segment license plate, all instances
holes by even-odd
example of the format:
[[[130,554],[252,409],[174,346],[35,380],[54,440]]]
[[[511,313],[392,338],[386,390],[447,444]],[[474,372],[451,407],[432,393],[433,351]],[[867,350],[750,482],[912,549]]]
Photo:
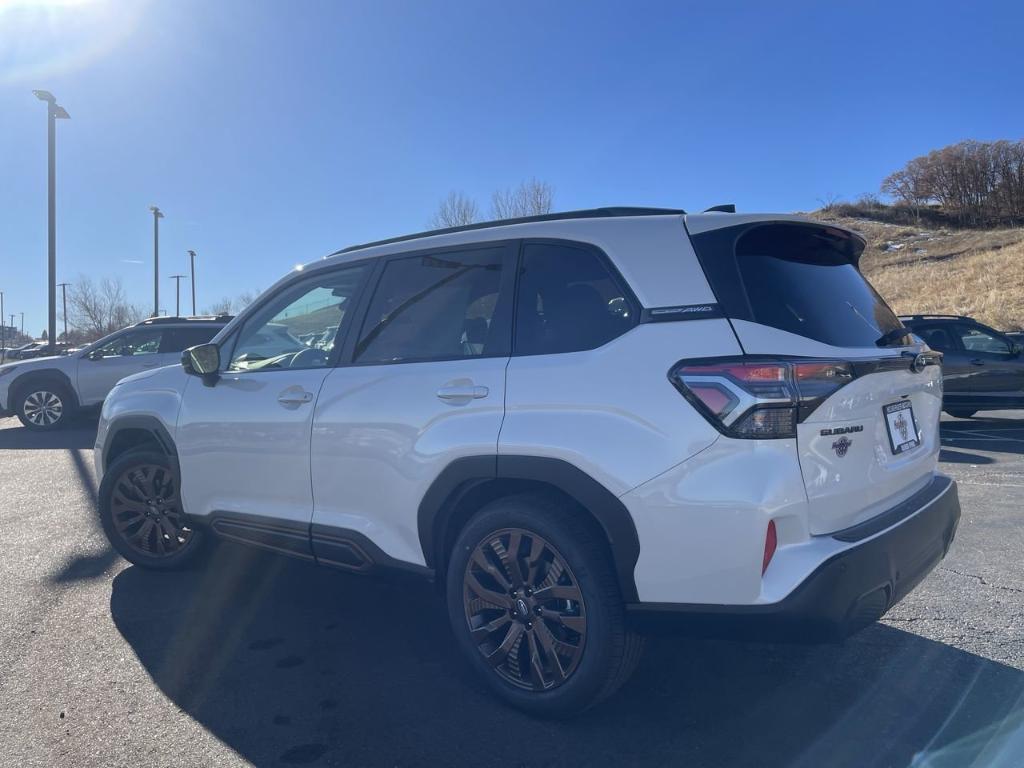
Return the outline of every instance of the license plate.
[[[906,400],[884,406],[883,411],[886,422],[888,436],[892,453],[898,455],[917,447],[920,443],[911,401]]]

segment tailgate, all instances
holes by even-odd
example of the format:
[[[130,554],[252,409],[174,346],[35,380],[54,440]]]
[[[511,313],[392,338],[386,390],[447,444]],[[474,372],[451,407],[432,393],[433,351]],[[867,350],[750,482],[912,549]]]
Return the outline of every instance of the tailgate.
[[[884,370],[884,363],[855,363],[855,369],[883,368],[874,372],[858,372],[858,377],[831,396],[797,427],[797,447],[809,503],[809,529],[812,534],[830,533],[868,519],[907,498],[930,481],[935,471],[940,444],[938,429],[942,395],[940,366],[932,365],[915,374],[907,364],[896,370]]]
[[[859,261],[865,242],[856,234],[840,228],[784,217],[703,215],[687,216],[687,229],[706,275],[747,357],[753,360],[794,360],[838,362],[849,374],[847,381],[822,390],[824,399],[809,399],[796,427],[797,449],[809,504],[809,529],[812,534],[826,534],[862,521],[905,499],[927,483],[935,470],[939,445],[938,425],[942,398],[941,369],[936,358],[918,357],[922,349],[860,272]]]

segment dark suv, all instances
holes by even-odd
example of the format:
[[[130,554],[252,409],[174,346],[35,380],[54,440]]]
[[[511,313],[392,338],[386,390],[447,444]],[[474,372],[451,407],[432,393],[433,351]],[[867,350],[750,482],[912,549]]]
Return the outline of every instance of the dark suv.
[[[902,322],[932,348],[943,353],[944,411],[958,418],[969,418],[978,411],[1024,407],[1024,347],[1020,342],[969,317],[954,315],[914,315],[901,317]]]

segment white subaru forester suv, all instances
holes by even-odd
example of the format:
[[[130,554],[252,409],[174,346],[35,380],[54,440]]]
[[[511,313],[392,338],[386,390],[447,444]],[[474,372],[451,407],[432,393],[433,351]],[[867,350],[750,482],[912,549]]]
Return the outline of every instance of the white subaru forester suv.
[[[784,629],[800,638],[841,638],[877,620],[944,558],[961,514],[954,482],[937,472],[942,359],[915,340],[857,270],[864,241],[854,233],[797,217],[619,208],[565,213],[430,232],[346,249],[287,275],[207,344],[185,351],[182,363],[122,380],[104,404],[95,450],[101,521],[115,549],[140,566],[167,570],[193,561],[219,537],[358,573],[396,569],[437,581],[458,646],[496,694],[517,707],[548,716],[579,711],[609,695],[626,679],[639,658],[643,622],[659,614],[722,620],[756,631]],[[281,326],[302,348],[268,349],[264,338]]]

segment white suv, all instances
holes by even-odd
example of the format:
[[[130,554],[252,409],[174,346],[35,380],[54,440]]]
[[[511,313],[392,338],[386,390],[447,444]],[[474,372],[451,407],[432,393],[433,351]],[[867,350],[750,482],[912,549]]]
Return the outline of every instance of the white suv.
[[[16,415],[25,427],[41,431],[58,429],[66,425],[78,409],[99,406],[112,388],[122,378],[146,370],[177,363],[183,350],[192,346],[208,342],[232,318],[225,315],[205,317],[169,317],[151,318],[103,337],[79,351],[66,355],[41,357],[0,366],[0,416]]]
[[[916,343],[856,268],[864,242],[851,232],[795,217],[646,209],[599,209],[457,228],[349,248],[286,276],[207,344],[187,351],[180,367],[144,373],[121,382],[104,405],[95,451],[101,520],[114,547],[134,564],[173,568],[193,560],[217,536],[361,574],[393,568],[437,581],[458,643],[495,693],[516,706],[545,715],[579,711],[615,691],[639,659],[641,618],[659,615],[728,619],[747,628],[793,629],[802,637],[843,637],[875,621],[935,567],[950,546],[960,514],[955,483],[936,472],[942,390],[939,356]],[[324,337],[317,330],[338,329],[321,345],[264,357],[262,336],[282,325],[294,339]]]

